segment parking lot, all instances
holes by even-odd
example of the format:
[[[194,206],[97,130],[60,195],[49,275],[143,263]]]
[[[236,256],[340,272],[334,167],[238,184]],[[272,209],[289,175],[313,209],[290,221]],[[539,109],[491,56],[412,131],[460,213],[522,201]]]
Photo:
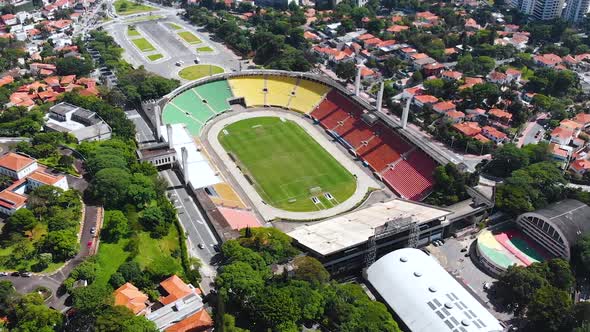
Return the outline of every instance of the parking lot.
[[[490,302],[490,298],[484,287],[485,283],[492,284],[496,279],[480,270],[471,258],[475,256],[475,237],[467,236],[459,239],[448,238],[441,246],[435,246],[431,243],[427,248],[430,252],[448,272],[452,275],[473,295],[498,319],[502,321],[507,321],[511,319],[512,315],[496,311],[494,307]]]

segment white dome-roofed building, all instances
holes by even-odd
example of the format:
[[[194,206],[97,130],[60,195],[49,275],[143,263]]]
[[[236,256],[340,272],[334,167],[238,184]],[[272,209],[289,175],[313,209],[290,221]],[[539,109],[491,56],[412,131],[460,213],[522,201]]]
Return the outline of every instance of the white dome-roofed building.
[[[521,214],[517,219],[517,224],[522,231],[524,233],[535,240],[540,245],[555,256],[569,260],[571,255],[571,248],[579,238],[590,231],[590,207],[582,202],[571,199],[567,199],[547,206],[547,207],[533,212]]]
[[[411,248],[404,248],[390,253],[379,259],[365,271],[365,277],[385,302],[396,314],[411,332],[442,332],[446,331],[457,332],[469,332],[474,331],[483,332],[504,331],[503,325],[475,298],[446,271],[442,267],[435,259],[420,250]]]

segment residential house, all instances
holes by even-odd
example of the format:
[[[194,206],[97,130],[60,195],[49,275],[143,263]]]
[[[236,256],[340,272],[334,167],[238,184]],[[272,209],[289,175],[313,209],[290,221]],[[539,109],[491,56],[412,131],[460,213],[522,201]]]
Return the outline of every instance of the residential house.
[[[569,169],[580,176],[583,175],[590,170],[590,161],[586,159],[580,159],[574,161],[570,164]]]
[[[509,124],[512,118],[512,114],[502,110],[495,108],[489,110],[488,114],[491,118],[500,122],[504,124]]]
[[[114,304],[124,306],[131,310],[136,316],[141,313],[147,308],[148,300],[148,296],[142,292],[136,287],[128,282],[115,290],[113,294],[114,300]]]
[[[19,23],[16,16],[12,14],[6,14],[1,16],[0,17],[0,18],[4,24],[4,25],[9,26],[13,26]]]
[[[504,85],[509,83],[508,76],[507,74],[500,72],[496,71],[492,71],[488,76],[487,78],[489,82],[497,84],[501,84]]]
[[[443,101],[437,103],[432,106],[433,111],[442,114],[446,113],[450,111],[455,111],[457,106],[453,103],[449,101]]]
[[[445,118],[449,120],[452,123],[458,123],[463,121],[465,117],[465,115],[463,112],[454,110],[456,111],[450,111],[445,113]]]
[[[465,136],[469,137],[473,137],[481,133],[482,129],[481,128],[477,122],[463,122],[461,123],[457,123],[453,125],[453,128]]]
[[[590,114],[584,113],[579,113],[574,117],[574,121],[578,122],[584,129],[590,126]]]
[[[461,72],[449,70],[450,71],[443,71],[441,74],[441,78],[442,78],[449,81],[457,81],[461,79],[463,74]]]
[[[533,61],[537,66],[544,67],[554,68],[561,64],[562,62],[562,58],[557,55],[551,53],[547,53],[549,54],[535,55],[533,57]]]
[[[413,101],[414,105],[420,108],[424,107],[426,105],[432,105],[438,102],[438,98],[435,97],[431,95],[418,95],[414,97]]]
[[[495,143],[497,144],[501,144],[507,141],[508,139],[507,135],[504,133],[493,127],[489,126],[484,126],[482,129],[482,135],[491,140]]]
[[[550,141],[556,144],[561,145],[569,145],[572,140],[574,136],[574,131],[560,126],[561,127],[557,127],[551,132],[550,137],[551,137]]]

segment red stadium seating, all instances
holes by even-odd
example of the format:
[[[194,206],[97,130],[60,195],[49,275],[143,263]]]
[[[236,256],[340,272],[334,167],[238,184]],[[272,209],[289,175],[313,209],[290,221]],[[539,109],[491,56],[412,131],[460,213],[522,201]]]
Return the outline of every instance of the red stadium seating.
[[[383,174],[383,178],[390,187],[404,198],[412,200],[420,200],[424,198],[432,188],[434,184],[433,174],[436,164],[433,160],[420,150],[416,150],[411,152],[406,160],[400,160],[393,168],[388,170]]]
[[[357,155],[365,161],[375,172],[382,173],[385,183],[406,199],[420,200],[433,188],[433,173],[436,163],[420,150],[411,151],[413,146],[384,124],[378,123],[370,127],[361,118],[363,109],[350,100],[333,89],[311,114],[325,128],[335,132],[356,150]],[[400,159],[405,154],[407,159]]]

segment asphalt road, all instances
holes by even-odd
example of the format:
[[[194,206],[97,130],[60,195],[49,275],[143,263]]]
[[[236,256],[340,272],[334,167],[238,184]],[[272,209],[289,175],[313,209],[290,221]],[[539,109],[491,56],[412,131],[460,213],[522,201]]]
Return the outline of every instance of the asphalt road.
[[[165,18],[156,20],[133,23],[140,31],[158,50],[163,55],[164,59],[152,62],[147,59],[127,38],[126,31],[129,24],[120,19],[106,26],[105,29],[125,51],[124,56],[126,60],[136,66],[143,65],[147,70],[168,78],[180,79],[176,73],[183,68],[194,64],[194,60],[198,57],[201,63],[221,66],[227,71],[238,71],[240,66],[240,58],[221,43],[212,40],[210,35],[202,29],[192,26],[176,15],[176,11],[171,9],[163,9],[153,15],[161,15]],[[199,37],[204,43],[189,46],[180,39],[176,32],[166,27],[164,22],[171,22],[181,26]],[[212,53],[197,52],[196,47],[209,46],[216,51]],[[176,62],[183,62],[182,66],[177,66]]]
[[[61,284],[75,267],[81,263],[90,253],[87,244],[90,241],[94,241],[94,236],[90,234],[90,229],[97,226],[96,212],[98,208],[95,206],[86,206],[84,223],[81,235],[80,244],[80,250],[78,254],[57,271],[48,275],[36,274],[30,277],[14,277],[12,276],[0,277],[0,279],[12,281],[16,290],[21,293],[28,293],[39,287],[45,287],[51,290],[53,295],[46,301],[47,305],[61,311],[67,308],[64,303],[68,295],[57,296],[57,291]]]
[[[136,139],[141,147],[142,145],[156,142],[155,137],[152,131],[147,122],[143,117],[141,113],[136,110],[131,110],[126,112],[127,118],[131,120],[135,124],[136,130]]]
[[[210,285],[213,281],[216,273],[215,268],[211,266],[212,259],[217,253],[213,247],[219,243],[199,210],[192,197],[191,197],[174,171],[170,170],[164,170],[159,173],[170,185],[167,190],[167,195],[178,210],[178,217],[186,233],[188,240],[187,245],[191,256],[199,258],[202,262],[201,273],[203,280],[201,285],[206,294],[210,291]],[[203,248],[199,248],[200,243]]]

